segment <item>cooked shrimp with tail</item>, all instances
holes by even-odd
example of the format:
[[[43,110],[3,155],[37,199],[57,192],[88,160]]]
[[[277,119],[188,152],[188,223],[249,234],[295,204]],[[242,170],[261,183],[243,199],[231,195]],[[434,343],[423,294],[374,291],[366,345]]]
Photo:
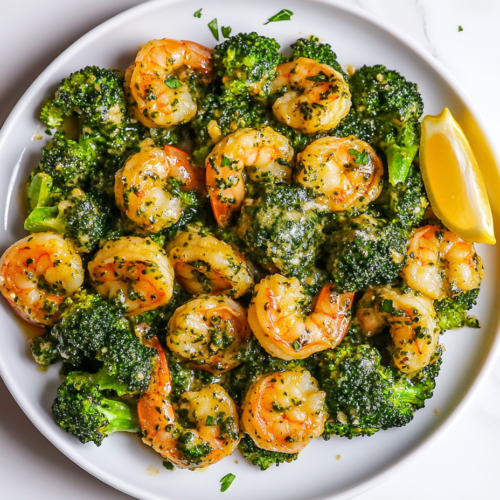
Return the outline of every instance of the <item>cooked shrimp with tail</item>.
[[[258,129],[240,129],[220,140],[206,159],[206,183],[216,221],[220,226],[226,226],[230,224],[234,216],[241,208],[246,193],[244,173],[253,182],[264,182],[287,183],[291,182],[291,162],[293,158],[294,152],[287,138],[281,134],[268,127]]]
[[[382,286],[367,291],[360,300],[356,318],[365,334],[370,337],[381,332],[385,327],[389,327],[394,346],[393,353],[393,361],[397,368],[406,373],[412,373],[420,370],[431,363],[439,343],[439,335],[440,331],[436,321],[436,316],[432,300],[412,290],[404,291],[388,286]]]
[[[129,315],[134,315],[157,308],[168,303],[173,293],[174,273],[166,253],[159,245],[149,238],[131,237],[122,237],[116,240],[108,241],[89,263],[88,268],[91,280],[97,291],[103,298],[110,299],[121,304]]]
[[[127,216],[132,221],[149,232],[156,233],[178,222],[182,214],[182,200],[169,187],[169,181],[173,184],[177,184],[182,191],[196,191],[201,195],[205,194],[204,170],[193,165],[188,154],[171,146],[166,146],[162,149],[155,147],[145,148],[130,157],[122,168],[115,175],[115,193],[117,205]]]
[[[125,90],[128,95],[129,101],[133,101],[133,111],[135,116],[144,126],[151,127],[166,128],[174,125],[188,122],[196,115],[197,106],[190,87],[190,77],[194,74],[199,74],[205,82],[209,81],[212,68],[212,50],[194,42],[168,39],[162,39],[149,41],[141,48],[132,64],[127,71],[125,77]]]
[[[297,368],[290,371],[271,373],[260,378],[252,384],[248,391],[242,406],[241,423],[242,430],[248,434],[259,448],[270,451],[285,453],[297,453],[301,451],[314,439],[320,436],[323,432],[327,414],[325,404],[326,393],[320,390],[317,382],[305,368]]]
[[[20,240],[6,250],[0,260],[0,290],[7,301],[17,315],[28,322],[37,325],[53,325],[59,317],[58,310],[63,301],[79,290],[83,283],[84,277],[84,271],[81,259],[72,243],[61,236],[53,233],[35,233]]]
[[[276,357],[287,360],[296,359],[303,359],[319,351],[334,347],[340,343],[347,331],[350,323],[350,311],[354,298],[354,293],[339,293],[332,284],[325,284],[313,304],[311,312],[306,312],[307,297],[301,284],[297,278],[289,278],[276,274],[261,280],[255,288],[255,292],[248,314],[250,327],[261,344],[268,353]]]
[[[207,467],[230,455],[237,447],[239,440],[239,419],[235,404],[225,390],[219,384],[212,384],[203,389],[184,393],[176,404],[171,403],[169,399],[172,391],[172,380],[162,347],[158,344],[159,357],[155,364],[149,388],[138,402],[138,413],[140,425],[143,432],[143,442],[150,446],[166,460],[178,467],[192,469]]]

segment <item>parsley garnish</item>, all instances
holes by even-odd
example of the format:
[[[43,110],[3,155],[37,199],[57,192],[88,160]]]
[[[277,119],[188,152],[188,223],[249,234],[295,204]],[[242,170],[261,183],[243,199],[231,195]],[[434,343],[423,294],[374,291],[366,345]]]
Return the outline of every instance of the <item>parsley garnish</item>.
[[[232,484],[235,478],[235,474],[229,473],[220,480],[221,486],[221,492],[224,492],[228,490]]]
[[[178,79],[174,77],[170,77],[166,82],[166,84],[169,88],[174,89],[180,88],[182,85],[182,84]]]
[[[209,24],[208,22],[208,26],[213,35],[218,42],[219,40],[219,36],[218,23],[217,18],[214,18]]]
[[[300,349],[300,345],[299,342],[295,341],[293,343],[292,341],[292,346],[294,349],[294,350],[298,351]]]
[[[213,426],[214,422],[214,418],[210,415],[208,415],[206,419],[205,425],[208,426]]]
[[[354,158],[355,162],[359,165],[366,165],[368,162],[369,158],[368,154],[364,149],[361,153],[354,149],[349,149],[348,153],[355,157]]]
[[[306,80],[317,82],[323,82],[328,80],[328,76],[323,72],[321,72],[318,74],[313,76],[307,77],[306,76]]]
[[[201,8],[192,15],[196,18],[201,18],[202,14],[202,8]]]
[[[231,161],[227,156],[223,155],[222,158],[221,162],[221,166],[224,167],[231,166],[232,162]]]
[[[458,32],[462,32],[463,30],[462,26],[459,25],[458,28]]]
[[[282,10],[273,16],[268,19],[266,23],[263,24],[266,25],[272,22],[284,21],[288,21],[291,20],[291,16],[293,15],[293,11],[286,9],[282,9]]]
[[[392,300],[386,299],[382,302],[382,303],[379,308],[380,311],[386,313],[391,313],[394,311],[393,302]]]
[[[221,27],[221,30],[222,34],[225,38],[229,38],[230,34],[232,30],[232,28],[228,26],[229,27]]]
[[[175,469],[174,468],[173,464],[171,462],[167,461],[163,461],[163,465],[166,469],[171,470]]]

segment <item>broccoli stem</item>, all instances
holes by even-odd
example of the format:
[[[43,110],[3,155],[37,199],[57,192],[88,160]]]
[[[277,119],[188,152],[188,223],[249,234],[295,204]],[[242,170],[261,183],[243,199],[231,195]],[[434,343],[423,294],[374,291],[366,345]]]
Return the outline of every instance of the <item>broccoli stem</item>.
[[[63,235],[66,231],[66,224],[62,219],[58,217],[60,213],[59,209],[56,205],[55,207],[41,207],[35,208],[25,220],[24,227],[27,231],[36,233],[40,232],[52,231]]]
[[[102,402],[100,406],[100,410],[106,417],[109,423],[106,429],[106,434],[110,434],[114,432],[140,432],[140,426],[135,404],[127,404],[123,401],[119,401],[103,398]]]
[[[90,385],[98,387],[101,391],[106,390],[113,390],[120,396],[125,395],[130,393],[126,385],[119,381],[117,377],[109,373],[107,367],[103,366],[97,373],[77,372],[72,372],[68,375],[67,379],[69,383],[77,384],[86,383]]]

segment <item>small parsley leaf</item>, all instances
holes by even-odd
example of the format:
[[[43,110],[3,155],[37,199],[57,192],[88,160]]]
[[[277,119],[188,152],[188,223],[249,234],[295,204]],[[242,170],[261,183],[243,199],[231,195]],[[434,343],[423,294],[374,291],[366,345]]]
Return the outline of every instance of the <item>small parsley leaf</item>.
[[[192,15],[196,18],[201,18],[202,14],[202,8],[201,8]]]
[[[173,464],[171,462],[167,461],[163,461],[163,465],[166,469],[171,470],[175,469],[174,468]]]
[[[221,486],[221,492],[224,492],[228,490],[232,484],[236,476],[234,474],[230,473],[229,473],[220,480]]]
[[[307,77],[306,76],[306,80],[317,82],[323,82],[328,80],[328,76],[323,72],[321,72],[318,74],[313,76]]]
[[[462,32],[463,30],[462,26],[459,25],[458,28],[458,32]]]
[[[384,300],[380,306],[379,305],[379,310],[382,312],[387,313],[391,313],[394,311],[393,302],[393,301],[388,299],[384,299]]]
[[[293,343],[292,341],[292,346],[296,352],[297,351],[300,349],[300,345],[299,342],[295,341]]]
[[[217,17],[209,23],[208,22],[208,26],[214,37],[218,42],[219,40],[219,33]]]
[[[174,77],[171,77],[165,82],[168,87],[172,89],[176,89],[182,87],[182,83],[178,79]]]
[[[226,167],[231,166],[232,162],[231,163],[231,159],[224,155],[222,156],[221,165],[222,167]]]
[[[291,10],[287,9],[282,9],[282,10],[273,16],[268,19],[266,23],[263,24],[266,25],[272,22],[287,21],[291,20],[293,13]]]
[[[206,419],[205,425],[208,426],[213,426],[214,424],[214,420],[213,416],[209,415],[208,415]]]
[[[229,38],[230,34],[232,30],[232,28],[228,26],[229,27],[221,27],[221,31],[224,38]]]
[[[355,161],[358,165],[365,165],[368,163],[369,159],[368,153],[364,150],[361,152],[356,151],[358,150],[353,149],[349,149],[349,154],[353,156]]]

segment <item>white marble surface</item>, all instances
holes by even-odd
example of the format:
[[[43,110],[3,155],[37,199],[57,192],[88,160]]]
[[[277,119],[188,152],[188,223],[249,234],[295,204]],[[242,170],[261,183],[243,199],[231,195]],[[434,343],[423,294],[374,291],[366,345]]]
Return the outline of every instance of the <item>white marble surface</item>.
[[[497,96],[500,71],[497,54],[500,47],[500,2],[496,0],[347,0],[397,26],[420,43],[452,71],[470,94],[486,120],[496,139],[500,141],[500,101]],[[480,499],[486,500],[499,498],[497,482],[500,459],[500,362],[470,404],[445,435],[416,457],[411,465],[390,480],[358,498],[362,500],[381,500],[401,498],[405,500]],[[11,2],[0,0],[0,112],[0,126],[28,86],[52,59],[86,31],[117,13],[143,1],[139,0],[43,0],[18,0]],[[87,500],[92,497],[101,500],[124,500],[130,497],[114,490],[85,473],[58,452],[33,426],[18,407],[0,379],[0,499],[7,500],[35,497],[39,500]],[[460,24],[464,32],[457,32]]]

